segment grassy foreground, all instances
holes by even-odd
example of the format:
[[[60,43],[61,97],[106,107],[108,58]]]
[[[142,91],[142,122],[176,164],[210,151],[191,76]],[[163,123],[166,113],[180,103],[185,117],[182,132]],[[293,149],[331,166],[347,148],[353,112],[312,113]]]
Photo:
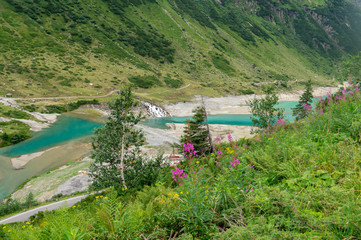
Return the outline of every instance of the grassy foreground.
[[[41,214],[31,222],[0,226],[0,238],[5,239],[200,239],[358,239],[361,234],[361,202],[360,198],[361,150],[360,145],[361,121],[361,97],[358,90],[340,92],[338,97],[329,97],[309,118],[301,122],[278,126],[273,135],[237,140],[229,136],[229,142],[216,144],[216,152],[203,158],[193,157],[186,148],[187,160],[174,169],[160,169],[157,183],[137,191],[130,189],[117,193],[112,191],[106,195],[92,196],[72,208]]]

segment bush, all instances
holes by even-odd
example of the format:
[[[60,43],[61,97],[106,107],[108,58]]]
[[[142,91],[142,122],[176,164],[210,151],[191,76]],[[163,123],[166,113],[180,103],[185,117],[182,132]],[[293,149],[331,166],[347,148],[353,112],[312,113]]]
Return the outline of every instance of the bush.
[[[47,105],[46,107],[45,105],[46,113],[60,113],[67,112],[67,110],[64,106],[52,105]]]
[[[128,79],[134,86],[147,89],[150,88],[154,86],[161,86],[161,83],[158,78],[152,75],[147,75],[143,76],[137,75],[139,76],[133,76],[128,78]]]
[[[164,81],[168,87],[174,88],[178,88],[182,86],[183,84],[183,80],[179,79],[174,79],[170,77],[166,77],[165,76]]]
[[[212,62],[216,68],[225,73],[228,75],[233,76],[235,72],[235,70],[230,64],[228,60],[224,58],[224,56],[217,54],[213,55],[212,56]]]

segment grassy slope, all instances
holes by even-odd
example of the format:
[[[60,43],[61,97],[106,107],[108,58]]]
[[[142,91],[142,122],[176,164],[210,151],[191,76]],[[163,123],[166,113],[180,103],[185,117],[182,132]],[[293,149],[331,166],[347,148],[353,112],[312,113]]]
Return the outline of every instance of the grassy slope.
[[[146,187],[140,192],[124,194],[120,199],[110,193],[106,198],[92,196],[74,208],[45,214],[24,229],[23,224],[10,225],[0,229],[0,236],[6,239],[21,239],[25,236],[29,239],[56,238],[64,234],[76,231],[86,239],[97,238],[159,239],[173,237],[177,233],[177,239],[246,239],[356,239],[361,235],[360,216],[361,203],[360,198],[360,123],[356,120],[360,118],[361,96],[359,92],[345,100],[335,101],[323,109],[325,113],[321,115],[316,113],[304,121],[282,126],[272,135],[217,145],[217,151],[223,153],[221,158],[213,154],[201,159],[194,159],[178,167],[188,172],[188,178],[181,180],[183,185],[172,184],[170,169],[163,172],[161,178],[163,182],[151,187]],[[230,163],[239,159],[239,163],[232,167]]]
[[[78,161],[74,161],[76,162],[71,162],[66,165],[58,169],[55,169],[44,174],[34,177],[30,179],[25,183],[18,187],[18,188],[13,194],[12,198],[17,200],[20,202],[25,202],[26,198],[30,193],[29,189],[31,189],[31,193],[33,194],[36,201],[42,202],[47,200],[50,196],[52,192],[56,192],[57,188],[67,180],[72,177],[77,175],[79,171],[83,170],[87,170],[91,163],[92,162]],[[46,187],[43,186],[46,185]]]
[[[26,124],[15,120],[8,122],[0,122],[0,147],[4,147],[13,144],[17,143],[31,137],[30,127]],[[0,117],[19,119],[23,119],[38,120],[32,116],[20,110],[13,108],[9,106],[6,106],[0,103]]]
[[[258,92],[258,84],[279,81],[286,77],[288,87],[310,78],[323,85],[329,83],[330,77],[323,72],[330,72],[330,58],[323,57],[301,41],[299,36],[294,36],[289,28],[281,23],[275,24],[253,14],[245,13],[252,23],[268,33],[274,41],[253,35],[255,43],[244,40],[241,35],[230,29],[231,24],[226,24],[221,21],[213,21],[214,29],[206,27],[189,14],[171,6],[169,0],[126,7],[120,16],[109,10],[113,8],[104,1],[81,1],[64,12],[76,15],[66,22],[62,13],[40,14],[36,15],[36,20],[31,19],[27,12],[15,12],[9,1],[0,0],[1,49],[0,64],[1,95],[10,92],[17,96],[28,96],[99,95],[106,93],[127,83],[130,76],[143,75],[155,75],[163,82],[166,76],[185,81],[183,85],[191,84],[191,86],[175,93],[163,84],[149,89],[138,89],[140,96],[155,100],[167,99],[169,101],[186,100],[191,96],[200,92],[212,96],[229,93],[239,94],[248,89]],[[171,48],[175,49],[174,63],[165,62],[137,54],[135,48],[130,45],[135,40],[123,41],[118,39],[133,37],[140,38],[135,31],[138,27],[158,42],[162,40],[151,32],[164,35],[164,39],[171,41]],[[304,1],[311,7],[325,7],[324,1]],[[214,60],[217,54],[222,56],[220,61]],[[85,20],[79,20],[79,16],[88,16]],[[286,29],[286,35],[281,35],[282,29]],[[87,42],[87,37],[91,39],[91,43]],[[154,44],[149,49],[156,49]],[[315,68],[315,61],[320,65]]]

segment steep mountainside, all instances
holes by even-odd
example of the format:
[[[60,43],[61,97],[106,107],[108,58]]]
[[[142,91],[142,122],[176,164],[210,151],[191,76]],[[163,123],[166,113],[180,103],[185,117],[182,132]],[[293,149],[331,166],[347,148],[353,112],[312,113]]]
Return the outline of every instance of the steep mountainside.
[[[0,96],[10,92],[15,96],[24,96],[101,95],[129,82],[142,87],[136,90],[140,95],[150,99],[185,100],[190,96],[201,92],[208,95],[230,94],[245,94],[259,91],[261,83],[275,82],[284,88],[296,87],[310,78],[323,85],[330,81],[334,74],[335,65],[343,55],[358,53],[361,49],[361,18],[360,1],[334,0],[131,0],[0,0]]]

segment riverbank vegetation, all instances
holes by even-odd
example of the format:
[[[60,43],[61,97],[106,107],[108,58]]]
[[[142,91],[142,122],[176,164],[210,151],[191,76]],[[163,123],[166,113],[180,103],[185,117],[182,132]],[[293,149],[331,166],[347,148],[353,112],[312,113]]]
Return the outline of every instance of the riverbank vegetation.
[[[36,118],[29,114],[25,112],[15,108],[9,106],[3,105],[5,104],[0,103],[0,117],[12,118],[19,119],[37,120]]]
[[[360,142],[361,123],[360,125],[361,95],[358,88],[355,86],[321,100],[316,109],[310,109],[309,117],[295,123],[279,122],[270,134],[261,134],[250,139],[238,138],[230,135],[227,142],[221,142],[219,138],[215,144],[216,152],[202,157],[194,156],[192,146],[185,146],[183,150],[185,160],[175,167],[166,167],[156,172],[157,176],[152,183],[140,189],[119,189],[89,197],[71,208],[39,214],[29,222],[0,226],[0,237],[4,239],[179,239],[316,239],[355,239],[361,235],[361,226],[360,222],[361,208],[360,161],[361,157]]]
[[[6,122],[0,122],[0,131],[1,129],[0,136],[0,147],[3,147],[18,143],[27,139],[31,137],[30,127],[26,124],[19,121],[13,120],[12,121]]]

